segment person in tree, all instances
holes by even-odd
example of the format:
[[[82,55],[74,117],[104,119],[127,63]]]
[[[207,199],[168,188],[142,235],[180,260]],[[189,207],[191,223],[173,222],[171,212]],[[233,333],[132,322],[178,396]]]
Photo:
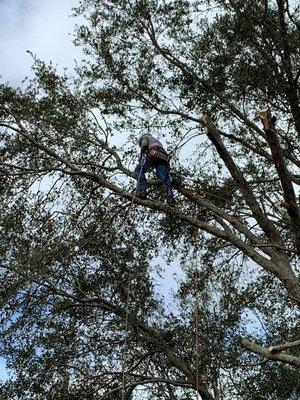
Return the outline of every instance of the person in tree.
[[[175,206],[175,201],[171,183],[171,178],[169,172],[170,169],[169,164],[169,157],[159,140],[149,134],[143,134],[139,140],[139,144],[141,151],[138,164],[135,169],[134,175],[138,182],[137,185],[136,196],[142,199],[147,199],[147,193],[148,183],[145,175],[150,169],[155,168],[157,177],[165,186],[168,206]]]

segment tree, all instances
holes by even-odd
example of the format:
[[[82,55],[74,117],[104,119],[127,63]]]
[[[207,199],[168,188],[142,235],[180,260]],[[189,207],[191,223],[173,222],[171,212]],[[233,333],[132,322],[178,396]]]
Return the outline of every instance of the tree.
[[[75,77],[58,74],[54,67],[36,59],[34,65],[35,77],[25,89],[15,89],[3,84],[1,88],[1,169],[2,177],[1,254],[2,278],[1,349],[16,375],[2,386],[3,398],[62,399],[141,398],[141,390],[147,398],[189,399],[196,388],[202,399],[253,398],[253,389],[260,393],[256,398],[297,398],[300,391],[296,368],[300,366],[297,309],[300,298],[299,271],[300,235],[299,199],[295,190],[298,183],[300,119],[299,92],[299,10],[286,1],[245,2],[239,1],[81,1],[75,12],[86,16],[88,25],[78,27],[76,43],[83,46],[86,56]],[[157,189],[154,196],[144,201],[135,197],[130,163],[138,136],[146,131],[164,137],[173,153],[172,169],[184,178],[185,183],[178,188],[177,207],[169,208]],[[168,259],[180,258],[185,273],[178,288],[176,312],[168,312],[157,295],[151,272],[153,258],[164,253]],[[260,333],[249,332],[246,310],[262,319]],[[195,149],[189,160],[183,160],[183,153],[193,138]],[[288,389],[282,381],[287,375],[290,380]],[[266,382],[255,382],[264,375]],[[268,108],[259,114],[262,104]]]

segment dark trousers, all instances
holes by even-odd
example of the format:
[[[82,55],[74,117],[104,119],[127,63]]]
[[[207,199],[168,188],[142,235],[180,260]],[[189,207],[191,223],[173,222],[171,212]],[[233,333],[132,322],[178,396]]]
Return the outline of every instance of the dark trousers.
[[[148,187],[148,183],[145,175],[151,168],[155,168],[157,178],[165,185],[166,192],[167,196],[172,196],[173,198],[173,193],[171,185],[171,179],[169,173],[169,166],[165,164],[159,164],[158,162],[151,160],[148,156],[144,156],[136,167],[134,171],[134,175],[138,182],[137,187],[138,190],[146,190]]]

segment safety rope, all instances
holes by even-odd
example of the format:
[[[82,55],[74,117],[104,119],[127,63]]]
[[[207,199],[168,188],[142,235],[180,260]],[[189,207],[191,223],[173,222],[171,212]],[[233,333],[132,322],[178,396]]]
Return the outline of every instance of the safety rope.
[[[121,359],[122,369],[122,400],[125,400],[125,382],[127,374],[126,365],[127,348],[128,336],[128,329],[129,323],[128,325],[129,315],[129,309],[130,297],[132,282],[132,271],[133,253],[133,249],[131,245],[131,256],[129,272],[126,301],[125,316],[125,332],[124,345]]]
[[[132,275],[133,253],[133,247],[131,244],[131,250],[130,263],[127,287],[126,305],[125,310],[125,334],[123,350],[121,357],[122,373],[122,400],[125,400],[125,382],[127,373],[126,368],[126,358],[128,338],[129,314],[129,308],[130,298],[132,283]],[[145,164],[146,157],[143,155],[140,161],[141,166],[137,182],[136,188],[133,194],[129,207],[122,224],[124,230],[129,220],[129,217],[133,208],[134,201],[136,197],[137,190],[140,180],[144,164]]]
[[[195,278],[195,352],[196,380],[196,400],[200,400],[199,393],[199,311],[200,313],[199,306],[199,276],[197,259],[197,255],[196,253],[196,257]]]

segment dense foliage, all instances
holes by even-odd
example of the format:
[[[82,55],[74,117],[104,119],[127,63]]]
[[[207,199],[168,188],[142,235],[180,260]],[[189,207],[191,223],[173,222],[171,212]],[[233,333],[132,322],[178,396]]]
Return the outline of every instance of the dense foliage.
[[[77,27],[75,43],[83,48],[85,55],[73,76],[59,74],[54,67],[35,58],[33,68],[36,76],[22,89],[3,84],[0,88],[0,192],[2,207],[0,218],[1,274],[0,355],[6,358],[11,375],[0,387],[1,399],[123,399],[192,399],[197,391],[203,400],[232,399],[298,399],[300,394],[299,313],[300,294],[299,271],[300,237],[299,185],[300,123],[299,85],[300,71],[300,31],[299,6],[285,0],[267,1],[232,1],[82,0],[73,13],[85,16],[86,25]],[[135,198],[132,172],[138,158],[137,141],[142,133],[150,133],[162,140],[172,155],[171,172],[181,177],[183,183],[176,191],[176,208],[167,207],[162,187],[151,187],[147,201]],[[163,290],[171,267],[178,275],[171,291]],[[269,111],[258,115],[263,106]],[[268,349],[286,343],[284,348]]]

